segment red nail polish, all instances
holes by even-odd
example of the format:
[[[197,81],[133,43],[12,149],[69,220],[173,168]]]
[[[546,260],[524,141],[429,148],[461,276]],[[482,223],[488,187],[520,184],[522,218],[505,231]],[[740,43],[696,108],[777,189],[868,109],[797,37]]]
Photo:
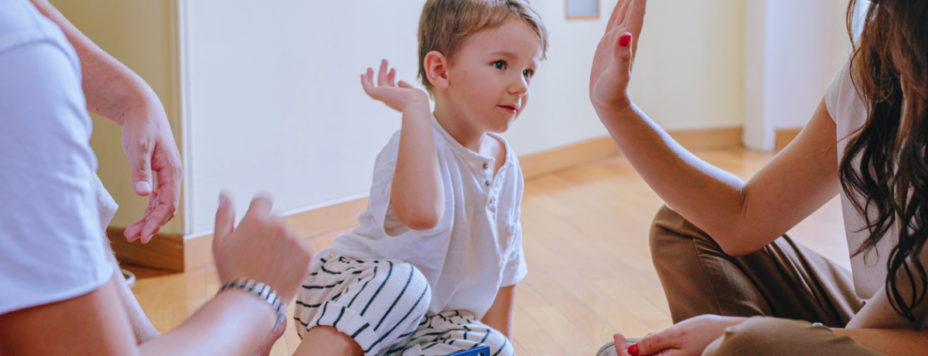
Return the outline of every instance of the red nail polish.
[[[627,348],[627,352],[631,355],[633,356],[637,356],[639,353],[639,349],[637,344],[633,344]]]
[[[632,38],[630,34],[624,34],[620,37],[619,44],[622,47],[627,47],[630,43]]]

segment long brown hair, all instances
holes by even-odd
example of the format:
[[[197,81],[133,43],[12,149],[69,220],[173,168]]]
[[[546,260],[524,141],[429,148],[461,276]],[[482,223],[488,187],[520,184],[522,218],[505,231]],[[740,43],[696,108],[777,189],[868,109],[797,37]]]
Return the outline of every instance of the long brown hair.
[[[898,242],[890,252],[887,264],[888,274],[885,284],[887,296],[896,312],[910,321],[918,322],[913,310],[925,300],[928,281],[925,267],[918,257],[928,238],[928,163],[925,156],[928,145],[928,37],[928,1],[896,0],[874,0],[867,9],[863,31],[854,47],[850,70],[852,80],[868,110],[867,120],[856,136],[850,140],[840,164],[840,177],[844,191],[865,221],[869,236],[854,254],[869,252],[891,231],[894,225],[898,226]],[[853,21],[857,0],[851,0],[847,12],[848,31],[853,41]]]

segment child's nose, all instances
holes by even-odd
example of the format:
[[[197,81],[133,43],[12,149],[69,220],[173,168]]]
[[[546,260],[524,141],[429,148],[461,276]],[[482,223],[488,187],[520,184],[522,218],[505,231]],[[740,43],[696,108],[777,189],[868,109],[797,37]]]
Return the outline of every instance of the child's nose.
[[[523,96],[527,94],[529,87],[527,79],[523,75],[519,75],[517,79],[513,81],[509,88],[509,92],[514,95]]]

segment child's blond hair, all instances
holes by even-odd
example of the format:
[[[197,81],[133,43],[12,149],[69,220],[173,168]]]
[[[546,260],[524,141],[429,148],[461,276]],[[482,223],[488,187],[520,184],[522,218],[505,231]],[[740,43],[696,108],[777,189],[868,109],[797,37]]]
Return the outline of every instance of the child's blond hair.
[[[521,19],[533,30],[541,43],[542,49],[542,58],[545,58],[548,42],[547,31],[539,15],[531,8],[528,0],[428,0],[424,6],[421,16],[418,30],[419,50],[419,78],[426,89],[431,93],[432,85],[427,78],[424,60],[428,52],[435,51],[441,53],[450,61],[468,36],[481,30],[499,27],[511,19]]]

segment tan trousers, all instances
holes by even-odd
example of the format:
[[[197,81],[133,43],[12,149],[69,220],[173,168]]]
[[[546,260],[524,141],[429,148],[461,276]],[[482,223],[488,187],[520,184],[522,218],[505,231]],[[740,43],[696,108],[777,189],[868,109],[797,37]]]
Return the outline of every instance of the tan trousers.
[[[650,233],[650,244],[653,261],[667,297],[674,323],[697,316],[707,314],[730,316],[758,317],[730,329],[706,349],[705,355],[880,355],[845,337],[840,337],[831,332],[827,327],[844,327],[851,318],[865,303],[855,295],[850,272],[811,250],[793,241],[785,235],[759,251],[742,257],[727,256],[711,237],[665,205],[655,217]],[[821,323],[825,326],[815,326],[811,323]]]

